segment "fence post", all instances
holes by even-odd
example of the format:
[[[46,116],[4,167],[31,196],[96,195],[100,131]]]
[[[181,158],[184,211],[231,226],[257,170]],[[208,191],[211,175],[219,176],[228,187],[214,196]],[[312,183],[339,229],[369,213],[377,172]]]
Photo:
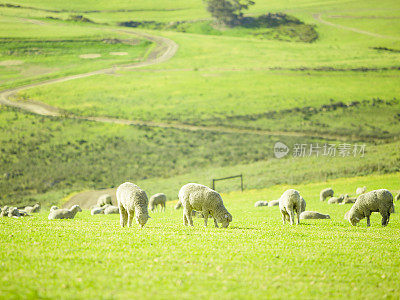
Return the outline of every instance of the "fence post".
[[[243,193],[243,178],[242,174],[240,175],[241,179],[241,190]]]

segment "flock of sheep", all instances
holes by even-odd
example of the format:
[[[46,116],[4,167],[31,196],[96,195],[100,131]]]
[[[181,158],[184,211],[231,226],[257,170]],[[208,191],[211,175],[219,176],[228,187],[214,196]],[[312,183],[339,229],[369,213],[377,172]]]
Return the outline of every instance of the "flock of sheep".
[[[112,206],[111,195],[103,195],[98,199],[96,207],[91,210],[91,214],[120,214],[120,225],[131,227],[134,219],[140,227],[144,226],[149,218],[148,208],[153,212],[158,206],[165,212],[166,196],[162,193],[154,194],[149,200],[144,190],[132,183],[126,182],[119,186],[116,193],[118,206]],[[183,208],[183,224],[193,226],[193,216],[198,216],[204,219],[204,224],[206,227],[209,217],[213,218],[215,227],[220,223],[226,229],[232,221],[232,216],[225,207],[219,193],[202,184],[188,183],[181,188],[178,195],[179,199],[175,209]],[[388,190],[383,189],[366,192],[366,187],[356,189],[357,197],[352,198],[345,194],[335,198],[333,188],[324,189],[320,193],[320,201],[326,201],[330,204],[339,204],[353,203],[352,208],[345,214],[345,218],[354,226],[363,218],[367,218],[367,226],[370,226],[370,216],[372,212],[379,212],[382,217],[382,226],[386,226],[394,209],[393,195]],[[306,202],[299,192],[293,189],[289,189],[284,192],[278,200],[268,201],[257,201],[254,207],[269,206],[279,206],[283,224],[287,221],[291,224],[300,224],[300,219],[330,219],[329,215],[313,211],[306,211]],[[0,216],[17,217],[27,216],[40,211],[40,203],[33,206],[28,206],[23,209],[6,206],[0,209]],[[48,220],[61,219],[73,219],[78,212],[82,211],[78,204],[68,209],[60,209],[54,205],[50,210]],[[394,199],[399,200],[400,192]]]
[[[367,218],[367,226],[370,226],[370,217],[372,212],[379,212],[382,217],[382,226],[386,226],[389,221],[391,213],[394,213],[394,206],[393,195],[386,189],[372,190],[374,191],[367,192],[366,186],[361,188],[357,188],[356,193],[357,197],[350,198],[348,194],[343,194],[338,197],[334,197],[334,192],[332,188],[326,188],[320,192],[320,200],[324,201],[328,198],[328,204],[344,204],[353,203],[352,207],[345,215],[345,219],[347,220],[354,226],[363,218]],[[274,200],[269,202],[265,201],[258,201],[255,203],[255,207],[267,206],[279,206],[282,216],[283,223],[289,221],[293,226],[295,219],[295,213],[297,216],[297,224],[299,224],[301,219],[330,219],[329,215],[323,214],[313,211],[305,211],[306,203],[298,191],[290,189],[283,193],[279,200]],[[396,195],[395,200],[400,200],[400,192]]]

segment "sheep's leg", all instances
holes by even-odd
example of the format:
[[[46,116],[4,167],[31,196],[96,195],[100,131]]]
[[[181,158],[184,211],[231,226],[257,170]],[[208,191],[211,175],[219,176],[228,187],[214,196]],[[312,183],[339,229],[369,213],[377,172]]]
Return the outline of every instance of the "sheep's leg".
[[[192,209],[188,209],[188,215],[187,213],[189,224],[190,226],[194,226],[193,224],[192,213]]]
[[[120,214],[120,223],[121,227],[123,227],[127,224],[128,216],[127,212],[124,207],[120,204],[117,206],[119,206]]]
[[[387,214],[381,213],[382,217],[382,223],[381,221],[382,226],[386,226],[388,224],[390,216],[390,213]]]
[[[282,219],[283,224],[285,224],[286,220],[286,213],[282,210],[281,209]]]
[[[183,209],[183,213],[184,225],[187,226],[189,222],[189,213],[188,209],[184,207]]]
[[[214,218],[213,217],[214,220],[214,224],[216,228],[219,228],[217,220]]]
[[[134,215],[134,212],[132,212],[128,211],[128,227],[132,227],[132,223]]]
[[[370,225],[370,218],[371,212],[367,212],[369,211],[365,212],[365,214],[364,214],[367,220],[367,227],[371,226]]]
[[[208,217],[208,211],[203,211],[202,215],[203,213],[204,222],[204,226],[207,227]]]
[[[300,223],[300,210],[298,210],[297,213],[297,225],[301,224]]]
[[[290,224],[293,225],[294,225],[294,212],[292,211],[289,212]]]
[[[164,203],[162,204],[163,212],[165,212],[166,206],[166,204]]]

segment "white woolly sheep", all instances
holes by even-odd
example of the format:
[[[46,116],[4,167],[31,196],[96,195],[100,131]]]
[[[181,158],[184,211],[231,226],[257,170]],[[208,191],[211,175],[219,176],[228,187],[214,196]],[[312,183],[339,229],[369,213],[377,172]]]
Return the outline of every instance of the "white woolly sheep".
[[[97,206],[100,207],[107,205],[112,205],[112,199],[110,195],[108,194],[104,194],[100,196],[97,201]]]
[[[341,203],[342,204],[348,204],[355,203],[355,202],[357,198],[353,197],[349,197],[346,193],[346,196]]]
[[[40,211],[40,207],[41,209],[40,203],[37,203],[33,206],[26,206],[24,209],[25,212],[29,214],[34,213],[39,213]]]
[[[330,219],[330,216],[328,214],[324,214],[314,211],[305,211],[300,214],[300,219]]]
[[[337,204],[342,203],[343,199],[343,196],[339,196],[341,197],[331,197],[328,201],[327,203],[330,204]]]
[[[10,207],[9,211],[8,212],[8,217],[21,217],[21,215],[17,207]]]
[[[91,211],[91,215],[104,214],[104,211],[106,207],[94,207]]]
[[[365,185],[364,187],[358,187],[356,190],[356,195],[360,195],[366,193],[367,189]]]
[[[162,193],[158,193],[153,195],[152,195],[149,200],[149,207],[151,211],[154,211],[157,207],[159,205],[161,206],[161,210],[164,211],[165,211],[166,203],[166,195]]]
[[[294,223],[295,212],[297,215],[297,224],[300,224],[301,201],[301,200],[299,192],[293,189],[289,189],[283,193],[279,200],[279,206],[282,216],[282,220],[284,225],[287,219],[288,220],[289,220],[291,225],[293,225]]]
[[[78,206],[80,205],[75,205],[68,209],[59,209],[51,211],[48,217],[49,220],[60,219],[74,219],[75,216],[77,212],[81,212],[83,210]]]
[[[232,215],[228,212],[223,203],[223,201],[219,193],[203,185],[194,183],[190,183],[185,185],[180,189],[178,197],[183,207],[183,217],[184,225],[188,225],[193,226],[192,213],[192,209],[202,213],[204,218],[204,225],[207,226],[208,218],[210,214],[214,220],[215,227],[218,227],[218,223],[222,223],[222,228],[227,228],[232,220]]]
[[[118,207],[114,206],[109,206],[104,209],[104,214],[119,214],[120,212]]]
[[[174,209],[177,210],[181,208],[182,208],[182,203],[178,200],[177,204],[175,205]]]
[[[350,223],[354,226],[363,218],[367,218],[367,227],[370,226],[370,216],[372,212],[379,212],[382,217],[382,226],[386,226],[388,224],[390,217],[390,211],[394,208],[393,199],[393,195],[386,189],[379,189],[381,190],[376,190],[360,195],[350,210],[348,215],[348,219]]]
[[[333,189],[331,188],[327,188],[323,190],[320,193],[320,201],[324,201],[329,197],[333,197],[334,193]]]
[[[8,217],[8,213],[10,208],[6,205],[7,206],[4,206],[0,214],[0,217]]]
[[[277,200],[273,200],[269,202],[268,203],[268,207],[278,206],[279,204],[279,199]]]
[[[134,215],[135,217],[136,221],[142,228],[146,223],[149,218],[150,218],[148,212],[148,199],[146,193],[141,188],[134,184],[129,182],[125,182],[118,187],[117,192],[117,197],[118,205],[120,212],[120,224],[123,228],[126,225],[131,228]]]
[[[255,202],[254,206],[257,207],[268,206],[268,202],[266,201],[258,201],[256,202]]]

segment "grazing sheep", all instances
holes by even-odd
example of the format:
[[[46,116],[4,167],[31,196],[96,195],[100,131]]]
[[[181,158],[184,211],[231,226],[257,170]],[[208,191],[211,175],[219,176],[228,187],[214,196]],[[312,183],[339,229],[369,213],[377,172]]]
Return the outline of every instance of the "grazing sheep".
[[[294,222],[295,212],[297,215],[297,224],[300,224],[301,201],[301,197],[298,191],[297,191],[293,189],[289,189],[283,193],[279,200],[279,206],[282,216],[282,220],[284,225],[287,219],[290,223],[293,226]]]
[[[60,209],[56,206],[52,206],[50,209],[50,213],[51,212],[55,210]]]
[[[343,196],[339,196],[341,197],[331,197],[328,201],[327,203],[330,204],[337,204],[342,203],[343,199]]]
[[[48,217],[49,220],[60,219],[73,219],[75,216],[77,212],[81,212],[83,210],[78,206],[80,205],[73,205],[69,210],[67,209],[59,209],[51,211]]]
[[[190,183],[185,185],[180,189],[178,197],[183,207],[183,215],[184,225],[188,225],[193,226],[192,213],[192,209],[202,213],[204,220],[204,225],[207,226],[208,218],[210,214],[214,219],[215,227],[218,227],[218,223],[222,223],[222,228],[227,228],[232,220],[232,215],[228,212],[223,203],[223,201],[219,193],[203,185],[194,183]]]
[[[125,182],[118,187],[117,192],[117,197],[118,205],[120,212],[120,224],[123,228],[126,225],[131,228],[134,215],[137,222],[143,228],[149,218],[148,209],[148,199],[146,193],[141,188],[134,184],[129,182]]]
[[[109,206],[104,210],[104,214],[119,214],[120,212],[118,207],[114,206]]]
[[[347,194],[346,196],[341,203],[342,204],[348,204],[355,203],[355,202],[357,198],[351,197],[350,198]]]
[[[277,206],[279,205],[279,199],[277,200],[273,200],[269,202],[268,203],[268,207]]]
[[[329,197],[333,197],[334,193],[333,189],[331,188],[327,188],[323,190],[320,193],[320,201],[324,201]]]
[[[254,206],[257,207],[268,206],[268,202],[266,201],[258,201],[256,202],[255,202]]]
[[[180,209],[182,207],[182,203],[178,200],[178,201],[174,208],[176,210]]]
[[[8,212],[8,217],[21,217],[21,215],[17,207],[10,207],[9,211]]]
[[[26,206],[24,210],[25,212],[29,214],[34,213],[39,213],[40,211],[40,207],[41,209],[40,203],[37,203],[33,206]]]
[[[304,212],[306,208],[306,203],[305,199],[301,196],[300,195],[301,205],[300,213]]]
[[[0,214],[0,217],[7,217],[8,215],[9,209],[11,209],[7,206],[4,206]]]
[[[150,197],[149,202],[149,207],[151,211],[154,211],[157,207],[159,205],[161,206],[161,210],[164,211],[165,211],[166,203],[166,195],[162,193],[157,193]]]
[[[356,195],[360,195],[366,193],[367,189],[365,185],[364,187],[358,187],[356,190]]]
[[[305,211],[300,214],[300,219],[330,219],[330,216],[327,214],[322,214],[318,212],[312,211]]]
[[[91,215],[104,214],[104,209],[105,211],[106,207],[96,207],[91,210]]]
[[[110,195],[108,194],[104,194],[100,196],[97,201],[97,206],[100,207],[107,205],[112,205],[112,199]]]
[[[374,190],[370,192],[360,195],[357,199],[355,203],[350,210],[348,215],[348,219],[350,223],[354,226],[363,218],[367,218],[367,227],[370,226],[370,216],[372,212],[379,212],[382,216],[382,226],[386,226],[388,224],[390,217],[390,212],[394,207],[393,200],[393,196],[388,190],[384,189]]]

